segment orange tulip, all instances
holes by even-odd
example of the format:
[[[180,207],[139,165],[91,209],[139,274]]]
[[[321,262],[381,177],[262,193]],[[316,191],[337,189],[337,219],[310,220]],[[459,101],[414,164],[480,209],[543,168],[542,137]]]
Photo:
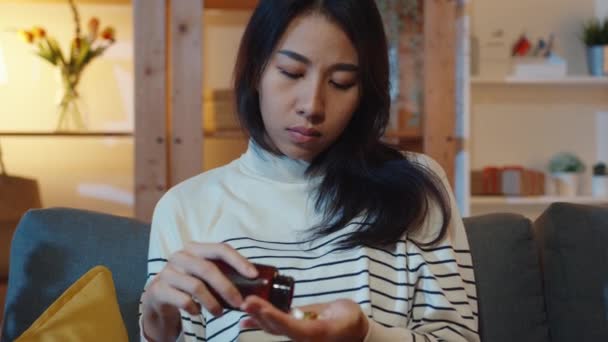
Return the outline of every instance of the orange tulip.
[[[115,39],[115,31],[113,27],[107,27],[102,31],[101,36],[102,38],[113,42]]]
[[[22,40],[27,43],[33,43],[34,39],[34,34],[28,31],[24,30],[19,30],[18,33]]]
[[[94,36],[96,36],[98,32],[99,25],[100,23],[98,18],[94,17],[93,17],[89,20],[88,24],[88,28],[90,33]]]
[[[34,27],[32,30],[32,32],[35,38],[39,39],[40,38],[44,38],[46,35],[46,31],[41,27]]]

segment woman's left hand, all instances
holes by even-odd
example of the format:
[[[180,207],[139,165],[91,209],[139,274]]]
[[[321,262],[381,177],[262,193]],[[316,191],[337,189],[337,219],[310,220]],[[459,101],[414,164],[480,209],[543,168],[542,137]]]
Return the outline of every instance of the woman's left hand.
[[[350,300],[342,299],[330,302],[298,307],[300,311],[315,313],[318,317],[313,320],[296,318],[292,315],[281,311],[268,302],[256,296],[248,296],[240,308],[251,316],[240,324],[243,329],[259,328],[273,335],[281,335],[286,336],[296,342],[302,342],[313,341],[317,342],[332,341],[363,341],[369,328],[367,318],[356,303]]]

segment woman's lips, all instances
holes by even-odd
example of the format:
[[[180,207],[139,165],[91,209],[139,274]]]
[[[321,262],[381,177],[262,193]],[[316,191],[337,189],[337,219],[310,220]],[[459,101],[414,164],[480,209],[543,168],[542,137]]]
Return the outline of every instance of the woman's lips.
[[[321,137],[321,133],[315,129],[303,127],[296,127],[286,128],[292,140],[297,143],[305,143],[310,142],[317,139]]]

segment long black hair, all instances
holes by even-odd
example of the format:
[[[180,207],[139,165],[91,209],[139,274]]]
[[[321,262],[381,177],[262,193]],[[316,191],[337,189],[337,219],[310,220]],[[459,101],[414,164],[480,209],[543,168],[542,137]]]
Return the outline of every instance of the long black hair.
[[[308,175],[323,175],[316,194],[316,209],[323,211],[324,219],[318,226],[312,227],[311,233],[317,238],[342,229],[352,221],[358,218],[359,228],[338,243],[343,246],[352,247],[366,244],[381,246],[390,245],[401,239],[406,231],[411,232],[422,226],[429,213],[431,200],[437,203],[443,217],[443,222],[440,232],[432,241],[420,244],[427,245],[435,244],[445,236],[451,215],[449,198],[440,178],[424,165],[410,160],[402,153],[381,141],[389,118],[389,73],[387,45],[382,19],[374,0],[261,0],[251,17],[241,42],[234,74],[237,113],[243,127],[257,144],[272,153],[277,153],[267,142],[265,129],[260,110],[258,87],[261,78],[278,42],[292,20],[300,16],[314,13],[322,15],[342,28],[356,49],[359,58],[361,91],[359,105],[345,131],[329,148],[313,159],[307,171]]]

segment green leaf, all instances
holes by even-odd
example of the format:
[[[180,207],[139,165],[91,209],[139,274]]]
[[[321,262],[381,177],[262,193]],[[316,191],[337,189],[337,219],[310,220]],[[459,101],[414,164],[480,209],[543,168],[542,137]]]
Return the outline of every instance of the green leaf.
[[[602,44],[604,45],[608,45],[608,19],[607,17],[604,21],[602,31]]]
[[[600,176],[604,176],[608,175],[608,172],[606,164],[602,162],[599,162],[593,166],[593,175]]]
[[[549,165],[549,169],[551,173],[562,172],[581,172],[585,170],[585,166],[581,160],[575,155],[571,153],[562,153],[555,154],[551,159]]]
[[[57,63],[56,57],[55,57],[50,49],[46,46],[40,42],[38,44],[38,50],[36,53],[37,55],[50,62],[51,64],[56,65]]]
[[[48,54],[44,54],[39,51],[35,53],[45,60],[54,65],[56,65],[56,61],[50,56]]]
[[[106,48],[100,46],[90,51],[90,52],[87,56],[87,57],[83,62],[83,66],[87,65],[89,63],[95,58],[99,56],[104,52]]]
[[[81,44],[80,50],[78,55],[76,58],[76,64],[75,62],[76,67],[80,70],[84,67],[86,59],[91,53],[90,45],[87,39],[82,39]]]
[[[70,63],[69,64],[73,72],[78,73],[81,71],[84,66],[86,60],[91,51],[90,48],[90,44],[87,39],[81,37],[79,41],[79,48],[74,44],[71,45]]]
[[[583,28],[581,38],[586,46],[593,46],[604,45],[608,44],[608,19],[603,21],[603,22],[599,20],[594,18],[587,21],[583,24]]]
[[[49,47],[58,60],[59,61],[60,61],[62,65],[66,65],[66,62],[61,50],[56,40],[53,38],[48,37],[46,40],[49,46]]]

